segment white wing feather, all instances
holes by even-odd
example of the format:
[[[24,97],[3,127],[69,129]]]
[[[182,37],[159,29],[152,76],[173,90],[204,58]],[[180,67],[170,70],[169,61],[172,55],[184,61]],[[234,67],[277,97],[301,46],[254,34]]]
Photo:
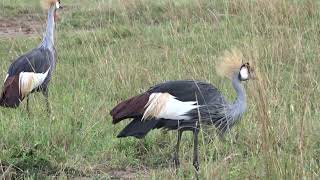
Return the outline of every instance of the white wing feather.
[[[46,78],[50,69],[50,68],[44,73],[24,72],[21,72],[19,75],[19,87],[20,93],[23,97],[42,84]]]
[[[187,116],[186,117],[186,113],[193,109],[200,107],[197,103],[196,101],[189,101],[185,102],[177,100],[176,97],[173,96],[168,93],[152,93],[149,98],[149,100],[147,104],[146,105],[146,109],[143,116],[142,120],[148,119],[148,118],[152,117],[168,119],[175,120],[188,120],[191,118]]]

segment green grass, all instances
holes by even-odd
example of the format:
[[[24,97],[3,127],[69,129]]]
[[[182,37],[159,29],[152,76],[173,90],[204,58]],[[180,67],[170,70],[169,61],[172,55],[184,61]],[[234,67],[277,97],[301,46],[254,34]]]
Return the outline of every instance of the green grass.
[[[312,0],[273,0],[269,1],[257,0],[216,0],[190,0],[168,1],[137,0],[105,1],[66,0],[62,2],[65,6],[56,30],[56,46],[58,53],[58,63],[50,88],[50,99],[53,113],[49,119],[46,113],[42,94],[31,95],[32,115],[28,118],[24,101],[19,109],[0,109],[0,163],[11,167],[3,176],[9,177],[15,176],[31,179],[56,176],[63,178],[84,176],[95,178],[118,176],[130,178],[149,177],[153,179],[194,178],[196,174],[192,166],[192,137],[190,133],[184,134],[181,146],[181,168],[177,175],[173,168],[171,160],[176,140],[176,133],[153,130],[143,141],[132,138],[116,139],[117,133],[126,125],[127,121],[113,127],[108,111],[120,101],[144,91],[154,84],[168,80],[187,79],[196,79],[208,81],[215,85],[231,100],[236,96],[229,81],[218,76],[215,71],[215,64],[224,50],[236,47],[243,52],[247,60],[252,62],[261,76],[258,80],[246,83],[249,108],[243,119],[226,137],[224,141],[217,138],[215,132],[201,131],[200,160],[201,169],[199,175],[200,179],[245,179],[314,179],[319,178],[320,160],[320,76],[318,72],[320,68],[319,53],[320,3]],[[41,39],[41,33],[30,36],[0,38],[1,80],[5,77],[7,69],[13,59],[25,52],[37,46]],[[2,16],[6,18],[33,16],[38,17],[39,23],[44,23],[46,15],[40,8],[37,2],[3,0],[0,4]]]

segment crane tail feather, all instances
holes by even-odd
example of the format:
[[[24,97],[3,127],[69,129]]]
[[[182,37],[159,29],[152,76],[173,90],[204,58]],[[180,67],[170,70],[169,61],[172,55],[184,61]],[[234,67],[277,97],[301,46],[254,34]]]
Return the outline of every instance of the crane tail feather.
[[[150,94],[146,93],[136,96],[131,98],[120,103],[110,111],[110,115],[114,118],[113,119],[112,123],[115,124],[119,122],[124,119],[129,118],[134,118],[143,114],[145,107],[145,106],[148,102]]]
[[[0,106],[14,108],[18,107],[21,101],[22,101],[22,97],[20,96],[19,89],[19,75],[14,75],[16,76],[7,77],[5,81],[0,100]]]
[[[128,136],[132,136],[137,138],[140,139],[146,136],[147,133],[151,130],[155,128],[160,120],[161,119],[154,119],[147,121],[141,121],[142,116],[135,118],[119,133],[117,137],[120,138],[126,137]]]

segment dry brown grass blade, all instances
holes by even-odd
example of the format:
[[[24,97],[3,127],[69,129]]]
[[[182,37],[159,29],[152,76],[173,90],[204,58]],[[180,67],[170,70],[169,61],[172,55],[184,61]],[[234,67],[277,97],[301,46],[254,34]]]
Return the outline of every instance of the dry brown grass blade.
[[[262,140],[261,139],[262,145],[262,147],[265,158],[265,164],[267,171],[267,176],[269,177],[273,177],[271,176],[271,172],[272,162],[273,162],[271,153],[272,143],[272,134],[271,130],[272,130],[270,122],[269,107],[269,105],[267,97],[266,89],[268,89],[266,83],[265,78],[266,80],[265,75],[261,74],[257,69],[255,73],[257,78],[254,82],[254,87],[250,89],[250,93],[252,96],[256,105],[256,118],[258,122],[261,126]]]

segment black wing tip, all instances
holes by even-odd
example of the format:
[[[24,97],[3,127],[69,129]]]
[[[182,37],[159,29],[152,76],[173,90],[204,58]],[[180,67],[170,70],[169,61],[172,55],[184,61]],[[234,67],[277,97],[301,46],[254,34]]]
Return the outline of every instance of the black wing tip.
[[[14,108],[14,109],[19,107],[19,103],[9,104],[8,104],[4,102],[0,102],[0,106],[4,108]]]
[[[109,111],[109,115],[114,116],[115,112],[115,108],[113,108],[113,109]]]
[[[120,122],[120,120],[117,116],[116,108],[113,108],[109,113],[110,116],[112,116],[112,124],[116,124]]]
[[[120,133],[115,137],[119,138],[123,138],[128,137],[127,135]]]
[[[112,122],[113,126],[114,125],[118,123],[117,120],[113,119]]]
[[[120,118],[113,116],[112,115],[113,121],[112,119],[112,124],[116,124],[123,120],[127,118],[127,117]]]
[[[119,133],[117,136],[117,138],[123,138],[130,137],[134,137],[138,139],[142,139],[147,135],[145,134],[130,134],[130,135],[123,133]]]
[[[14,97],[4,98],[4,97],[3,95],[0,99],[0,106],[4,108],[18,108],[20,104],[21,101],[19,97],[15,97],[14,95]]]

